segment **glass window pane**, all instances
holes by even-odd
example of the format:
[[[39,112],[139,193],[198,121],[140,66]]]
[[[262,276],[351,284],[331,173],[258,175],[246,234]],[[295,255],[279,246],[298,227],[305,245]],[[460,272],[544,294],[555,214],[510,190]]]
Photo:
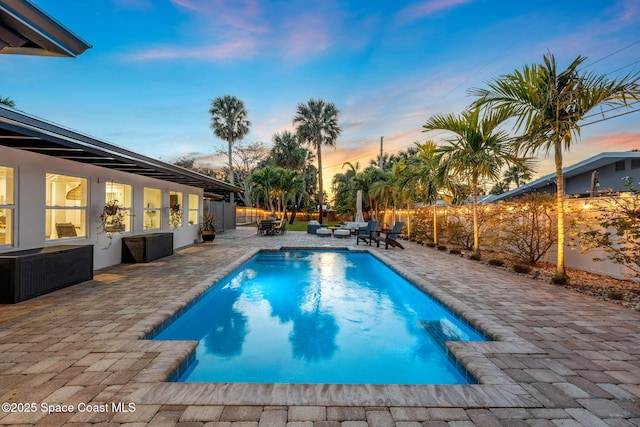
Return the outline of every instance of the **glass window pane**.
[[[46,191],[46,206],[81,207],[87,206],[87,179],[48,173],[46,175],[47,184]]]
[[[180,192],[170,191],[170,213],[169,220],[171,228],[177,228],[182,226],[183,206],[183,194]]]
[[[161,198],[162,194],[160,189],[144,188],[144,222],[143,227],[145,230],[152,229],[157,229],[161,228],[161,210],[162,203]]]
[[[105,188],[105,204],[113,203],[117,202],[118,212],[114,215],[110,215],[106,217],[106,221],[104,225],[104,231],[109,232],[131,232],[131,220],[132,216],[131,212],[132,204],[132,187],[131,185],[112,182],[107,182]]]
[[[199,199],[198,195],[194,194],[189,194],[188,199],[188,204],[189,208],[188,215],[188,220],[189,224],[199,224]]]
[[[0,205],[14,205],[14,169],[7,167],[0,167]]]
[[[13,227],[13,209],[0,209],[0,245],[8,245],[13,243],[12,233]]]
[[[46,209],[45,214],[46,240],[60,239],[65,238],[86,237],[86,210],[82,209]]]

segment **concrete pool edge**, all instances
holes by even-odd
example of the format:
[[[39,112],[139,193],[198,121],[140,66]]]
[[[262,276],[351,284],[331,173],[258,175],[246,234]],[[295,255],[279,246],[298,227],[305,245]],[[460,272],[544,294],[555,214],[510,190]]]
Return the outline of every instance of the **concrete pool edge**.
[[[478,380],[480,384],[466,385],[404,385],[400,384],[382,385],[360,384],[270,384],[248,383],[179,383],[167,381],[193,357],[195,342],[179,341],[169,344],[165,341],[153,341],[160,344],[157,349],[163,356],[141,371],[132,387],[130,399],[143,404],[203,404],[288,405],[377,406],[488,407],[540,407],[539,402],[487,358],[486,354],[506,353],[535,354],[544,352],[528,342],[524,341],[498,324],[472,311],[464,304],[420,277],[399,269],[394,262],[383,255],[367,248],[333,247],[297,247],[285,246],[261,251],[314,249],[321,250],[344,250],[369,253],[494,340],[485,342],[447,342],[447,348],[459,363]],[[258,253],[261,249],[252,249],[234,262],[210,275],[194,286],[193,292],[185,293],[181,299],[173,302],[172,307],[146,319],[138,325],[139,344],[148,342],[147,338],[185,309],[204,292]],[[163,350],[162,343],[171,350]]]

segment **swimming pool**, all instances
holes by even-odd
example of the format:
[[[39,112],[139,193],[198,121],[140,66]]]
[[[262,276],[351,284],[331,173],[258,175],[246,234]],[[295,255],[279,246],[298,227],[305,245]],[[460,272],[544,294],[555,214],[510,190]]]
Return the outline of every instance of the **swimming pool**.
[[[213,287],[173,321],[153,337],[159,340],[195,340],[199,342],[193,362],[183,372],[176,381],[193,382],[310,383],[323,384],[468,384],[476,381],[447,354],[444,342],[454,340],[483,341],[485,337],[370,254],[335,250],[287,250],[275,252],[261,252]]]

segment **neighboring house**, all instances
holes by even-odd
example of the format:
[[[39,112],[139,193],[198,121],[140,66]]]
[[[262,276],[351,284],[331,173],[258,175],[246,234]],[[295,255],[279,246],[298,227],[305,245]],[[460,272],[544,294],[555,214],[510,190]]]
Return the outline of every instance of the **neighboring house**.
[[[624,186],[623,178],[628,176],[633,178],[636,185],[640,178],[640,152],[604,152],[563,169],[565,184],[565,192],[566,196],[581,197],[595,196],[610,191],[618,192],[627,190]],[[483,203],[488,203],[505,200],[536,192],[542,194],[546,193],[552,195],[556,193],[556,175],[553,173],[499,195],[488,196],[483,199]]]
[[[174,249],[192,244],[199,238],[198,222],[202,216],[205,199],[243,190],[238,187],[186,169],[147,157],[4,106],[0,106],[0,255],[10,252],[60,245],[93,245],[93,269],[121,263],[121,240],[123,236],[161,232],[172,233]],[[74,57],[81,54],[91,46],[65,28],[28,0],[0,0],[0,53]],[[123,214],[119,220],[100,221],[101,214],[107,211],[107,205],[116,201]],[[235,227],[234,207],[223,205],[222,212],[232,212],[223,217],[221,224]],[[214,206],[210,203],[205,203],[209,210]]]

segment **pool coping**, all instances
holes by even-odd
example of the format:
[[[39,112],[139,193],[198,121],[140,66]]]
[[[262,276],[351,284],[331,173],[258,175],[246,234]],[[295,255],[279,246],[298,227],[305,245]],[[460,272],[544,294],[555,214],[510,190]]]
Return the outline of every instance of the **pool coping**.
[[[420,288],[464,320],[494,340],[483,342],[446,342],[447,349],[460,364],[478,380],[479,384],[461,385],[407,385],[399,384],[383,385],[361,384],[272,384],[250,383],[181,383],[168,381],[193,358],[197,343],[193,341],[164,341],[147,339],[170,322],[212,286],[264,249],[251,249],[234,262],[206,277],[164,310],[149,317],[135,327],[139,341],[123,343],[126,348],[155,346],[162,355],[139,373],[129,399],[142,404],[287,405],[378,406],[467,407],[540,407],[544,406],[524,388],[507,375],[486,356],[494,354],[541,354],[545,352],[483,315],[477,313],[458,300],[421,277],[402,269],[381,253],[366,248],[310,246],[279,246],[265,251],[288,249],[348,250],[354,252],[368,252],[400,275]]]

